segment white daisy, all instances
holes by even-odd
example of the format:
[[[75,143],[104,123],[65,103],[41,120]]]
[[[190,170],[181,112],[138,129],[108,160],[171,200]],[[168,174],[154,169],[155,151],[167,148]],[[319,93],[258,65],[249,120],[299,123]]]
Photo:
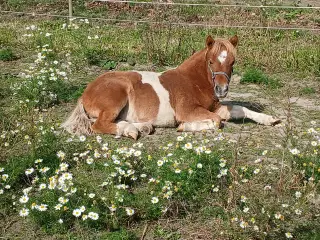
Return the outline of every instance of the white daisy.
[[[191,143],[189,142],[190,143],[186,143],[185,146],[186,149],[192,149],[192,147],[193,147]]]
[[[30,198],[26,195],[23,196],[19,199],[20,203],[27,203],[29,199]]]
[[[76,217],[77,217],[81,216],[81,212],[82,213],[80,209],[74,209],[72,214]]]
[[[59,196],[58,201],[62,204],[64,204],[68,202],[70,200],[68,198],[60,197]]]
[[[177,141],[183,141],[184,139],[184,137],[180,136],[178,136],[177,139]]]
[[[242,228],[246,228],[248,225],[248,223],[243,221],[240,222],[240,227]]]
[[[67,171],[67,170],[69,166],[67,163],[62,163],[58,166],[60,166],[60,170],[63,171]]]
[[[296,148],[292,149],[290,149],[290,151],[293,155],[297,155],[301,152]]]
[[[65,157],[65,153],[62,151],[58,151],[57,155],[58,157],[59,158],[63,160]]]
[[[125,209],[128,216],[132,216],[134,213],[135,212],[134,209],[130,208],[127,208]]]
[[[246,206],[243,210],[244,213],[247,213],[249,210],[248,206],[247,208]]]
[[[92,220],[96,220],[100,217],[99,216],[97,213],[93,212],[89,212],[88,215],[88,217],[92,219]]]
[[[63,205],[59,203],[60,204],[58,204],[53,208],[56,210],[60,210]]]
[[[95,194],[94,193],[90,193],[88,196],[90,197],[88,198],[94,198],[95,196]]]
[[[5,181],[8,179],[9,175],[7,174],[3,174],[2,176],[2,180]]]
[[[41,173],[45,173],[51,169],[48,167],[44,167],[40,169],[39,172]]]
[[[40,206],[36,206],[36,210],[37,209],[40,211],[46,211],[47,210],[47,206],[49,205],[43,204],[38,205]]]
[[[101,136],[97,136],[96,139],[97,142],[100,143],[102,142],[102,137]]]
[[[302,195],[302,193],[298,191],[297,192],[296,190],[295,195],[297,199],[301,197]]]
[[[260,169],[255,169],[253,173],[256,174],[258,174],[260,171]]]
[[[31,169],[27,169],[25,172],[26,175],[29,175],[33,173],[34,172],[34,168],[29,168]]]
[[[197,166],[197,168],[201,169],[203,166],[201,163],[198,163]]]
[[[94,161],[93,158],[89,157],[88,157],[86,161],[87,163],[87,164],[91,165]]]
[[[152,197],[151,202],[154,204],[158,203],[159,201],[158,197]]]
[[[81,135],[79,138],[80,141],[83,142],[87,139],[86,138],[84,135]]]
[[[134,156],[136,156],[137,157],[141,155],[141,151],[135,151]]]
[[[19,215],[22,217],[28,216],[29,214],[29,209],[25,208],[24,208],[19,211]]]
[[[109,208],[110,211],[112,212],[116,211],[117,208],[113,203]]]
[[[158,159],[157,164],[159,167],[163,165],[164,163],[164,161],[163,160],[159,160]]]
[[[286,238],[290,239],[294,237],[293,236],[290,232],[286,232],[285,234]]]
[[[39,185],[39,190],[40,190],[46,189],[46,184],[43,183]]]
[[[43,159],[39,159],[35,160],[36,165],[38,163],[44,162],[43,161]]]
[[[246,202],[247,199],[248,198],[242,195],[240,201],[242,202]]]

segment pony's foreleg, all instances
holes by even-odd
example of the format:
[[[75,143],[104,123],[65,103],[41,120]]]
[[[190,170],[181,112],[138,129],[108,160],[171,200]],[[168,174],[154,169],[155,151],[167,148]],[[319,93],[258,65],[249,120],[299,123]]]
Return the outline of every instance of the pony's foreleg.
[[[265,125],[275,125],[281,122],[279,119],[275,118],[272,116],[262,113],[255,112],[245,107],[240,106],[236,105],[222,105],[215,111],[223,120],[236,119],[240,119],[247,118],[252,120],[260,124]]]
[[[198,108],[194,108],[192,112],[185,114],[183,118],[180,121],[182,122],[179,126],[177,130],[180,131],[191,131],[191,132],[195,131],[210,130],[214,130],[220,128],[221,123],[221,119],[219,115],[215,113],[211,112],[205,108],[197,107]]]
[[[181,123],[178,127],[177,131],[180,132],[184,131],[187,132],[194,132],[206,130],[214,130],[219,128],[219,125],[211,119],[205,119],[207,120],[195,121],[191,122],[187,122]]]
[[[98,118],[94,124],[93,124],[92,128],[94,132],[99,133],[113,134],[113,135],[130,137],[136,140],[138,137],[138,129],[133,125],[125,121],[121,121],[117,122],[118,123],[113,122],[115,118],[114,115],[109,112],[104,111],[100,113]]]

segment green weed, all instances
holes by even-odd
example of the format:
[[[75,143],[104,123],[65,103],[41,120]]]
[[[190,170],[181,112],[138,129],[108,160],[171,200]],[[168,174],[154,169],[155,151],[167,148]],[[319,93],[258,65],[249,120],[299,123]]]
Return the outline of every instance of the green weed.
[[[108,70],[112,70],[116,68],[117,64],[117,62],[110,60],[112,61],[108,61],[109,60],[105,61],[102,61],[100,64],[102,68]]]
[[[12,50],[13,49],[7,48],[2,48],[4,49],[0,49],[0,61],[11,61],[17,59],[17,58],[14,54]]]
[[[316,90],[312,87],[305,87],[300,90],[300,94],[307,95],[311,95],[316,93]]]
[[[168,239],[172,240],[176,240],[181,239],[181,236],[179,232],[177,231],[171,231],[161,228],[163,227],[158,226],[154,231],[155,238],[156,237],[163,239],[170,240]]]
[[[260,70],[259,70],[255,68],[248,68],[244,73],[241,79],[241,83],[247,83],[262,84],[271,88],[278,88],[282,86],[282,85],[279,80],[269,77]]]

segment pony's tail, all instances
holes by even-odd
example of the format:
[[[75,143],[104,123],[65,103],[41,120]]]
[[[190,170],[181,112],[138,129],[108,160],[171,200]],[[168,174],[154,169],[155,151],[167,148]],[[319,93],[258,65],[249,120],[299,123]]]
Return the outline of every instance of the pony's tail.
[[[89,135],[93,133],[92,129],[92,125],[93,121],[89,118],[84,109],[81,98],[79,98],[77,105],[69,117],[61,126],[63,128],[67,131],[72,134],[78,135],[83,134]]]

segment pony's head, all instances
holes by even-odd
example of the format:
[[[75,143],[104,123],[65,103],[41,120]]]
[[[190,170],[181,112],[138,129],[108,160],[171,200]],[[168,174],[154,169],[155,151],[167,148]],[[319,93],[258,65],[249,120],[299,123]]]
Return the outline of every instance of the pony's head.
[[[211,73],[214,86],[214,91],[217,97],[223,98],[227,95],[229,87],[229,83],[230,81],[236,54],[236,47],[238,43],[238,37],[234,36],[228,40],[220,39],[214,40],[211,36],[207,36],[206,43],[207,50],[206,55],[206,59],[208,66],[208,68]]]

